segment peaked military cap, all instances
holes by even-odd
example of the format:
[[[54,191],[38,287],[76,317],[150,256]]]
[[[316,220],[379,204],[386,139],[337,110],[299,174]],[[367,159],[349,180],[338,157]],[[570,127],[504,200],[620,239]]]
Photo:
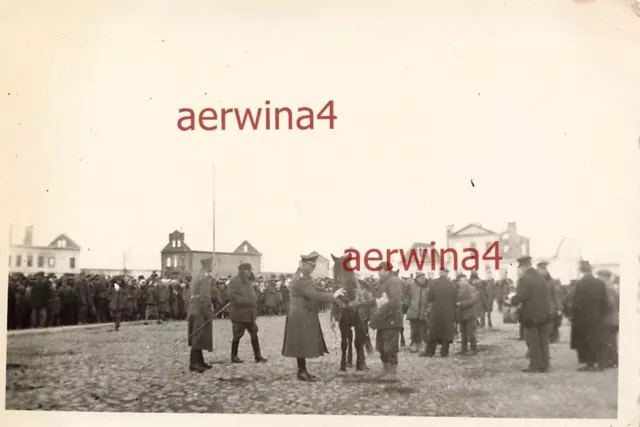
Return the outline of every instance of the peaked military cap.
[[[470,275],[470,280],[480,279],[479,278],[479,276],[477,271],[472,271]]]
[[[518,267],[531,267],[532,263],[532,258],[529,256],[523,256],[517,259],[518,265]]]
[[[537,262],[537,267],[540,268],[546,268],[549,264],[550,263],[546,261],[542,261],[538,263]]]
[[[317,260],[319,256],[318,254],[310,254],[308,255],[301,255],[301,260],[302,262],[306,262],[315,263]]]

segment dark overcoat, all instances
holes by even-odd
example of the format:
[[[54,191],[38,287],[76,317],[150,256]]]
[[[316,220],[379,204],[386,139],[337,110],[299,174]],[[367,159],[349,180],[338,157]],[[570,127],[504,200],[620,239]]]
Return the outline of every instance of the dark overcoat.
[[[194,350],[202,350],[213,351],[212,324],[213,314],[211,299],[211,279],[202,270],[193,277],[190,287],[191,289],[191,295],[189,303],[187,316],[188,320],[188,344]]]
[[[521,304],[520,313],[520,321],[524,328],[529,328],[543,324],[551,320],[550,311],[551,305],[550,298],[549,285],[548,281],[532,268],[528,268],[517,282],[516,294],[511,301],[512,304]]]
[[[596,278],[591,274],[587,274],[578,282],[573,293],[571,308],[572,313],[571,318],[572,323],[571,334],[571,348],[578,350],[579,359],[583,359],[583,352],[587,352],[591,350],[590,342],[595,339],[597,341],[606,316],[609,310],[609,302],[607,294],[606,285],[600,280]]]
[[[116,290],[115,287],[111,289],[110,294],[109,310],[112,312],[120,312],[125,310],[126,306],[126,290],[122,288],[120,290]]]
[[[282,356],[297,358],[313,358],[322,356],[328,352],[321,328],[318,313],[318,303],[328,303],[333,301],[332,293],[314,290],[313,281],[309,276],[300,275],[291,282],[290,303],[287,317],[285,323],[284,341],[282,351]]]
[[[245,280],[238,274],[230,282],[227,291],[228,300],[230,304],[229,309],[229,317],[232,322],[252,323],[256,322],[257,316],[257,311],[258,297],[254,289],[253,282]]]
[[[428,291],[427,299],[431,306],[430,309],[429,324],[430,328],[428,338],[428,342],[452,342],[455,333],[454,322],[456,313],[457,293],[456,285],[447,277],[439,277],[431,282]]]

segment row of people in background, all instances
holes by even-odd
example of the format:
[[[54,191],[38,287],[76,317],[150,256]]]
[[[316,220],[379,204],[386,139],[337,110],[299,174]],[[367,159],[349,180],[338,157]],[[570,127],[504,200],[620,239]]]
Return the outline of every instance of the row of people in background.
[[[187,276],[174,279],[163,278],[153,273],[149,278],[120,276],[111,278],[98,275],[64,275],[59,278],[52,274],[37,273],[32,275],[15,274],[9,275],[8,300],[8,329],[19,329],[56,326],[64,326],[95,323],[143,320],[147,321],[178,320],[186,319],[191,290],[190,285],[191,277]],[[290,299],[289,292],[290,276],[272,277],[266,278],[258,277],[254,284],[257,296],[257,315],[286,315]],[[212,280],[212,303],[218,318],[229,317],[227,290],[231,277]],[[330,279],[319,279],[315,281],[319,288],[330,289],[333,285]],[[320,310],[327,310],[330,306],[324,303]]]

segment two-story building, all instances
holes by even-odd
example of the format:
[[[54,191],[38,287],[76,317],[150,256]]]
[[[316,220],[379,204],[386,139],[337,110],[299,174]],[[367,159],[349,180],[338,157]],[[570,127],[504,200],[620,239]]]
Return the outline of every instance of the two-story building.
[[[394,263],[400,269],[400,276],[405,277],[414,277],[417,272],[422,271],[430,278],[437,277],[440,270],[440,254],[438,249],[431,245],[431,243],[415,242],[408,250],[404,251],[404,260],[401,255],[395,256]]]
[[[161,274],[168,275],[195,274],[200,268],[202,259],[212,260],[212,251],[202,251],[192,250],[185,242],[185,234],[177,230],[169,234],[169,240],[161,252]],[[219,277],[237,274],[239,265],[246,262],[250,263],[256,276],[261,275],[262,265],[262,254],[253,246],[249,242],[245,240],[232,252],[215,252],[215,270],[214,274]]]
[[[33,226],[28,226],[25,231],[25,235],[22,244],[14,244],[10,241],[9,261],[8,259],[10,273],[34,274],[38,272],[43,272],[46,274],[62,275],[68,273],[75,274],[80,272],[80,266],[79,261],[81,248],[69,237],[65,234],[60,234],[46,246],[37,246],[33,245]]]
[[[453,226],[447,226],[447,248],[454,249],[457,255],[457,267],[453,263],[453,257],[445,254],[445,265],[451,270],[463,271],[461,264],[462,260],[469,255],[471,251],[464,252],[464,249],[473,248],[478,251],[480,261],[478,271],[479,276],[485,278],[490,275],[496,279],[505,275],[513,279],[517,278],[517,259],[522,256],[530,256],[530,239],[517,233],[516,222],[508,222],[506,230],[499,232],[488,229],[477,223],[471,223],[455,231]],[[496,255],[494,250],[487,252],[497,241],[498,251],[501,258],[497,267],[495,261],[481,259],[486,252],[488,258]]]

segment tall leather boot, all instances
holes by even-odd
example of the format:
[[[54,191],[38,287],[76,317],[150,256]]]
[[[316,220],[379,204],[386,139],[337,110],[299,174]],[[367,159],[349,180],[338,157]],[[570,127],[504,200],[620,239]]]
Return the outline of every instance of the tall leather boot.
[[[197,350],[191,349],[190,356],[189,370],[195,372],[202,373],[206,371],[206,368],[200,364],[201,351]]]
[[[258,363],[266,363],[267,359],[263,358],[261,354],[260,346],[258,336],[256,335],[252,335],[251,338],[251,342],[254,354],[255,362]]]
[[[239,359],[237,355],[239,346],[240,339],[233,338],[232,342],[231,351],[231,359],[232,363],[242,363],[244,362],[240,359]]]

